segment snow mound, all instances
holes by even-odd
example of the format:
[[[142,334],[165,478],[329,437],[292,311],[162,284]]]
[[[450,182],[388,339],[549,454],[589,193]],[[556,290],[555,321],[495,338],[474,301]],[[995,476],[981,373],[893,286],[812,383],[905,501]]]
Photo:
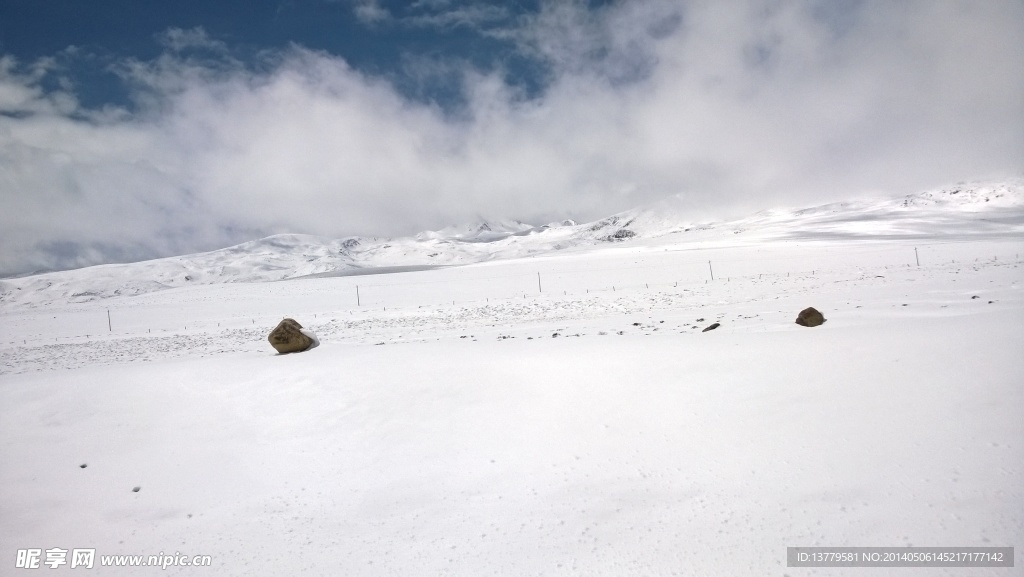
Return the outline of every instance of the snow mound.
[[[900,205],[904,208],[922,207],[937,208],[944,208],[963,211],[979,211],[997,208],[1024,208],[1024,179],[1015,179],[1006,182],[996,183],[960,183],[954,186],[907,196]]]

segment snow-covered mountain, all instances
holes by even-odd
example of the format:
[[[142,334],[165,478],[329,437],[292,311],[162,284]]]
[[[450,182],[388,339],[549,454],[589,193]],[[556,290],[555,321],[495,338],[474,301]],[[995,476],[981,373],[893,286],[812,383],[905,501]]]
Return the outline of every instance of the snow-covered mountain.
[[[460,226],[450,226],[438,231],[425,231],[418,234],[414,237],[420,241],[444,239],[449,239],[467,242],[490,242],[503,239],[513,235],[527,232],[536,227],[516,220],[481,220],[471,224]]]
[[[79,302],[121,295],[132,295],[185,286],[230,282],[262,282],[309,276],[330,276],[468,264],[490,260],[514,258],[620,243],[653,241],[679,243],[750,243],[770,240],[932,238],[976,238],[982,236],[1024,236],[1024,178],[1009,181],[960,184],[901,197],[841,202],[807,208],[766,210],[745,218],[724,222],[691,222],[682,208],[682,199],[672,198],[580,225],[570,220],[535,226],[512,220],[487,221],[423,232],[411,237],[378,239],[359,237],[333,239],[297,234],[277,235],[210,252],[125,264],[111,264],[0,281],[0,304],[32,306],[53,301]]]
[[[803,208],[779,208],[762,211],[748,217],[725,222],[689,223],[677,208],[681,203],[668,199],[652,206],[629,211],[598,222],[621,226],[629,231],[618,235],[642,238],[650,238],[669,234],[690,233],[684,236],[724,240],[730,237],[751,240],[788,239],[871,238],[928,238],[977,237],[981,235],[1024,235],[1024,178],[997,182],[966,183],[904,196],[872,199],[860,199]]]

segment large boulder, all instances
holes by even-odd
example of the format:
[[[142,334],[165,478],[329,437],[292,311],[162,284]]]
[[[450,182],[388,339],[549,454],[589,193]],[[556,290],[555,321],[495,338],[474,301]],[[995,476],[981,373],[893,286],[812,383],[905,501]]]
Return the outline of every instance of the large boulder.
[[[821,312],[812,307],[808,307],[800,312],[795,322],[801,326],[810,327],[815,327],[823,324],[826,320]]]
[[[273,347],[281,354],[305,351],[315,346],[318,342],[315,336],[307,330],[303,329],[301,325],[293,319],[289,318],[284,318],[268,336],[268,340]]]

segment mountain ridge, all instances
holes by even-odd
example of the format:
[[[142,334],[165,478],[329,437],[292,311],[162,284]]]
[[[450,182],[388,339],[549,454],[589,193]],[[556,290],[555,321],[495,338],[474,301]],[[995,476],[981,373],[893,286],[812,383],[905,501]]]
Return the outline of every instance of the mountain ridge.
[[[279,234],[212,251],[124,264],[109,264],[0,280],[0,304],[35,306],[56,300],[81,302],[203,284],[230,282],[263,282],[301,278],[405,271],[532,256],[669,237],[682,244],[761,242],[776,240],[850,240],[910,238],[976,238],[980,236],[1024,236],[1024,177],[1000,181],[963,183],[903,196],[851,200],[801,208],[773,208],[731,221],[693,222],[687,219],[679,196],[586,223],[565,221],[533,226],[517,220],[485,220],[399,238],[345,237],[335,239],[303,234]]]

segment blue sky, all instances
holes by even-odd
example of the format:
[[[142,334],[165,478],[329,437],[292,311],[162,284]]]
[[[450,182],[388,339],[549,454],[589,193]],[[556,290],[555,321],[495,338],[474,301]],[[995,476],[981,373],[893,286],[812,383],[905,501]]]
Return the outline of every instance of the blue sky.
[[[0,0],[0,255],[0,275],[157,257],[212,249],[275,233],[394,236],[485,218],[515,218],[538,224],[564,218],[586,221],[671,196],[695,218],[723,218],[773,206],[808,204],[879,192],[900,194],[968,179],[1014,176],[1024,171],[1024,4],[1016,0],[966,1],[690,0],[476,2],[469,0],[289,0],[278,2]]]
[[[223,1],[105,1],[98,4],[73,0],[5,0],[0,9],[0,51],[26,63],[55,55],[63,67],[61,72],[75,81],[76,95],[83,106],[132,105],[128,92],[110,67],[122,58],[155,59],[166,50],[168,31],[203,31],[209,38],[222,42],[231,55],[253,65],[261,52],[287,50],[292,44],[344,58],[348,64],[367,73],[387,77],[405,96],[455,109],[460,103],[460,94],[446,82],[423,82],[410,72],[410,56],[463,61],[480,70],[492,71],[500,69],[506,81],[536,95],[546,75],[544,62],[524,55],[501,33],[538,10],[537,1],[526,0],[501,3],[409,2],[353,2],[345,0]]]

